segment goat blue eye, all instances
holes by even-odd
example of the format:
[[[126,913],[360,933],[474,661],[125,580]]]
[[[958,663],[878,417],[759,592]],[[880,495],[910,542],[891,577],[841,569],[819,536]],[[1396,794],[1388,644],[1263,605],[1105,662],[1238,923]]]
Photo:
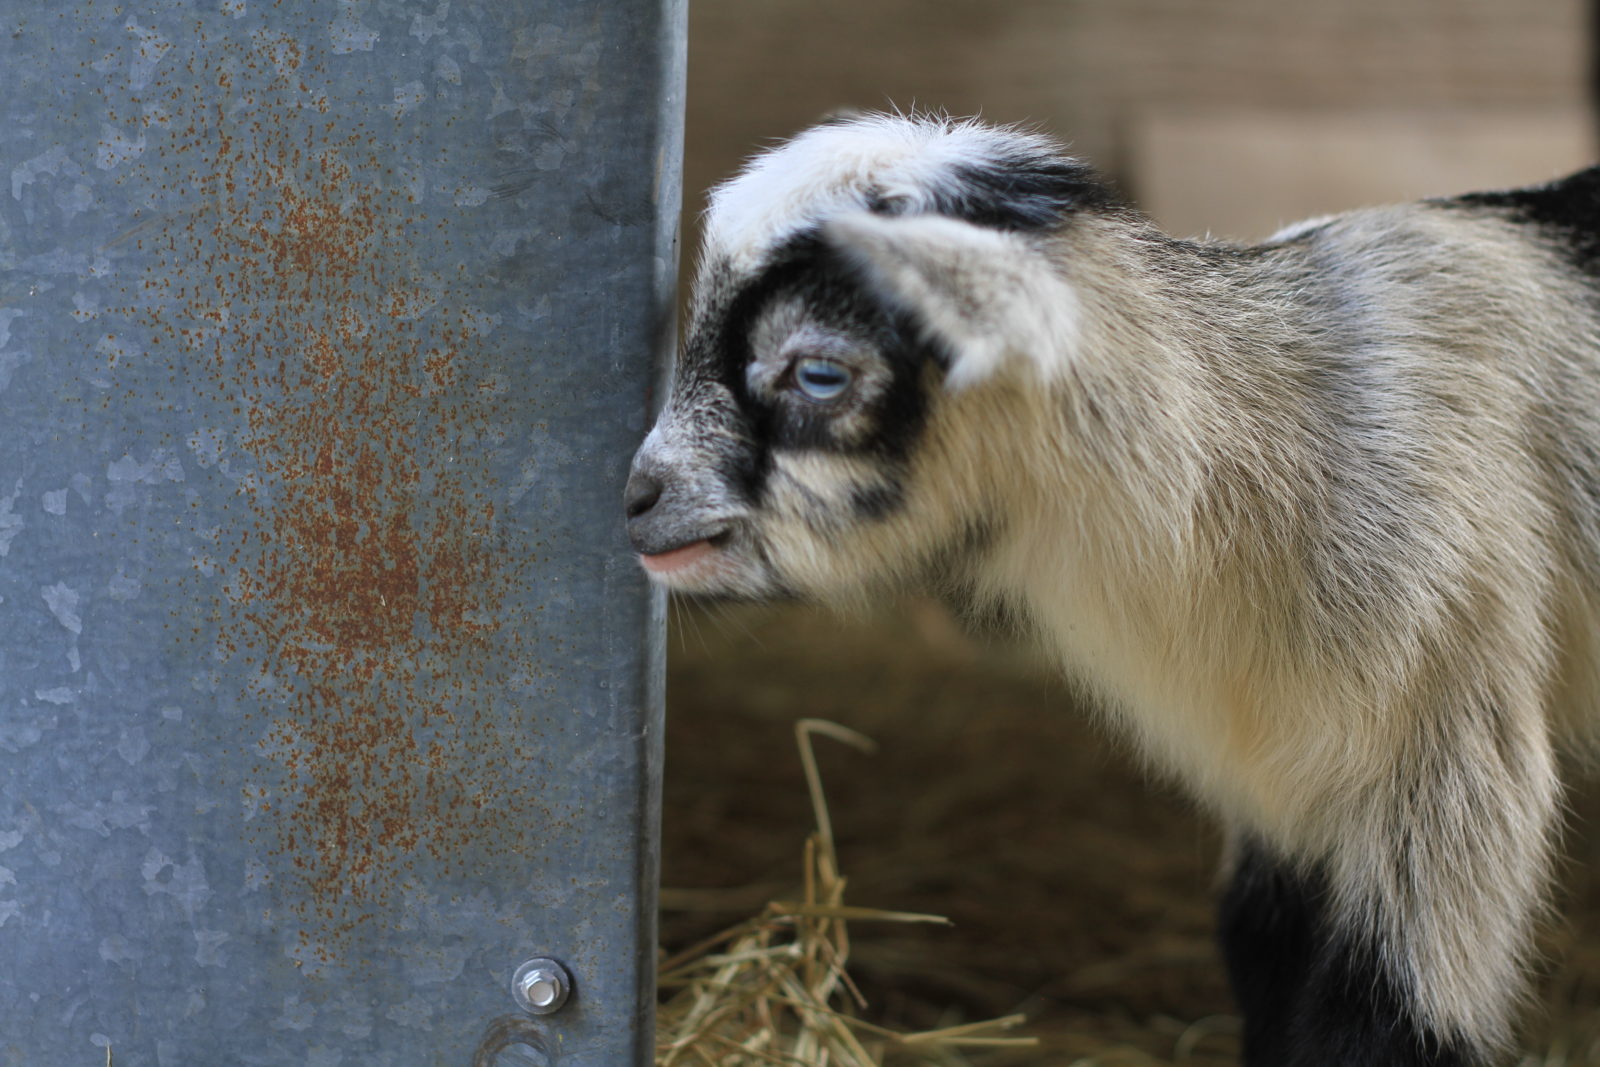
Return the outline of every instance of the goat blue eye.
[[[833,400],[843,395],[851,386],[853,379],[852,371],[842,364],[823,358],[809,357],[798,360],[794,367],[794,380],[796,388],[809,399],[820,401]]]

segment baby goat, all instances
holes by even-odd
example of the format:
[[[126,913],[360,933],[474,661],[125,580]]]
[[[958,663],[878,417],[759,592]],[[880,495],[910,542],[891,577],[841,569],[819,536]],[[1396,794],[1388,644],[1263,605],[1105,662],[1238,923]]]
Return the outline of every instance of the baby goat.
[[[1555,753],[1593,740],[1600,706],[1600,171],[1533,188],[1360,211],[1302,224],[1257,247],[1169,239],[1046,138],[971,122],[880,114],[828,123],[760,156],[712,194],[691,319],[669,402],[636,457],[626,496],[631,541],[654,580],[674,592],[847,603],[912,589],[1019,620],[1151,758],[1219,815],[1231,832],[1220,924],[1226,961],[1244,1015],[1247,1064],[1304,1067],[1490,1064],[1505,1053],[1549,871],[1560,793]]]

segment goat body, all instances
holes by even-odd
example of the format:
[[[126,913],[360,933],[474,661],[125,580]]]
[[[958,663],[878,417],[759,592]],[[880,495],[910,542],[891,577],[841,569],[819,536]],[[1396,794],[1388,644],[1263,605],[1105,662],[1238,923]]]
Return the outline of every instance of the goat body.
[[[678,592],[847,604],[911,589],[1016,619],[1161,769],[1183,782],[1230,829],[1221,941],[1244,1016],[1247,1063],[1314,1067],[1489,1064],[1506,1050],[1548,872],[1560,794],[1555,753],[1588,745],[1600,713],[1600,171],[1525,190],[1433,200],[1312,220],[1252,247],[1169,239],[1047,139],[1009,129],[928,117],[865,116],[823,125],[761,156],[712,195],[691,317],[668,404],[636,457],[627,495],[630,538],[654,579]]]

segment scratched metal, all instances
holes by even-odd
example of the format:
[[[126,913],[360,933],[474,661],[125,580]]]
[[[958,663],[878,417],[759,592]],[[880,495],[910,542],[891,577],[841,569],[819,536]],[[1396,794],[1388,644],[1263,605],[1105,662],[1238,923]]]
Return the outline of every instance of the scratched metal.
[[[684,0],[157,0],[142,4],[0,0],[0,797],[0,1065],[612,1065],[650,1062],[660,731],[660,612],[626,554],[616,502],[670,325],[681,125]],[[521,1016],[508,990],[513,969],[532,955],[560,958],[575,975],[575,996],[557,1016]]]

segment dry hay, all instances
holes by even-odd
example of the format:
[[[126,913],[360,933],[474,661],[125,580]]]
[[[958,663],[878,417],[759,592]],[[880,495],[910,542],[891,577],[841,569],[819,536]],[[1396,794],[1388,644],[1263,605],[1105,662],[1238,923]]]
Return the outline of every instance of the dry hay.
[[[869,752],[873,742],[857,732],[824,720],[804,719],[794,729],[817,823],[805,842],[801,899],[769,902],[763,912],[666,960],[659,971],[662,989],[677,991],[658,1011],[657,1067],[699,1064],[728,1067],[787,1064],[809,1067],[877,1067],[888,1062],[950,1064],[957,1050],[1034,1048],[1036,1039],[1003,1035],[1024,1020],[1018,1015],[908,1034],[861,1019],[867,1001],[848,974],[851,921],[949,925],[943,917],[846,905],[846,881],[839,868],[830,819],[812,746],[812,734],[820,734]]]

